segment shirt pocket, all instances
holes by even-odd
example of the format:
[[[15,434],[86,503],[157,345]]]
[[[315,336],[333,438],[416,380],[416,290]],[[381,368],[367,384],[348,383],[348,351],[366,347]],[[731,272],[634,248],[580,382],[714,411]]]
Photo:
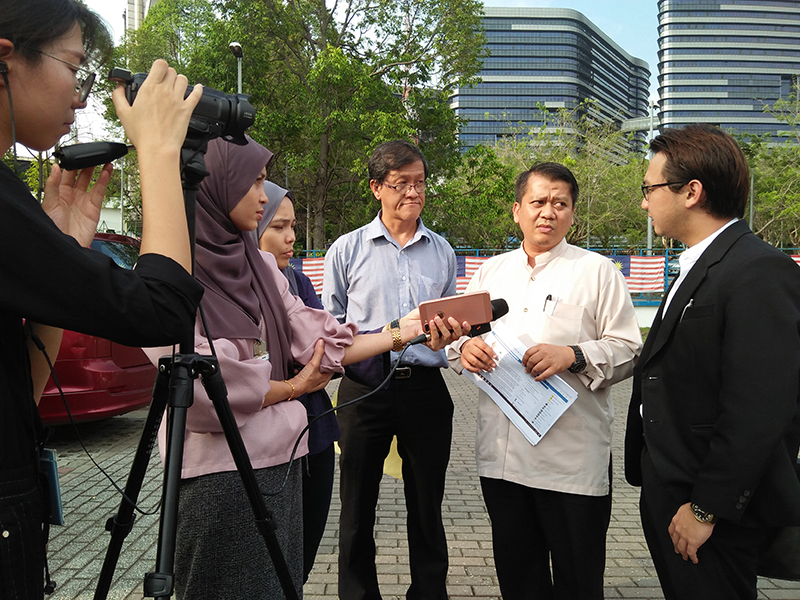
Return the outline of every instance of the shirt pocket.
[[[445,285],[445,281],[421,275],[419,276],[420,286],[418,292],[419,302],[442,297],[442,293]]]
[[[711,317],[714,312],[714,307],[713,303],[708,305],[693,306],[688,306],[684,309],[681,320],[702,319]]]
[[[583,318],[585,310],[583,306],[564,303],[559,301],[556,304],[552,314],[546,314],[544,324],[542,330],[542,338],[536,341],[542,343],[561,345],[577,344],[580,340],[580,336]]]

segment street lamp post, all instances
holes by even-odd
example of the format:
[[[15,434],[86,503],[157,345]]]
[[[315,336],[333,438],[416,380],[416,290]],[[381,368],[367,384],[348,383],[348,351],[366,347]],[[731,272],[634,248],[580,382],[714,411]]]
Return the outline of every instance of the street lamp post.
[[[655,109],[659,106],[656,101],[651,99],[649,103],[650,113],[650,125],[648,143],[652,143],[654,132],[654,123]],[[648,214],[647,221],[647,238],[648,256],[652,256],[653,252],[653,224],[652,219]],[[652,160],[652,152],[650,152],[650,157]]]
[[[238,42],[234,41],[229,44],[229,49],[234,56],[236,57],[237,61],[237,70],[238,74],[237,93],[242,95],[242,64],[243,52],[241,44]]]

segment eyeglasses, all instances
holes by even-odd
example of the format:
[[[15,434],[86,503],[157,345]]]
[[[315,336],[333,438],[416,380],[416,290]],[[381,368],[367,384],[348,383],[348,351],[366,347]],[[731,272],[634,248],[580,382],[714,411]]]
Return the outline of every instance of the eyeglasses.
[[[666,182],[657,184],[647,185],[642,185],[641,188],[642,194],[645,200],[647,200],[652,189],[660,187],[675,185],[685,185],[689,182],[683,181],[675,181],[673,182]]]
[[[29,48],[29,49],[56,60],[67,65],[74,70],[85,74],[84,79],[79,79],[75,87],[75,91],[79,96],[80,103],[84,103],[87,99],[90,93],[96,78],[96,73],[87,70],[80,66],[60,58],[41,50],[33,48]]]
[[[400,183],[395,185],[389,184],[385,182],[382,182],[383,185],[392,189],[400,194],[405,194],[409,189],[413,189],[419,194],[424,194],[427,184],[424,180],[415,184]]]

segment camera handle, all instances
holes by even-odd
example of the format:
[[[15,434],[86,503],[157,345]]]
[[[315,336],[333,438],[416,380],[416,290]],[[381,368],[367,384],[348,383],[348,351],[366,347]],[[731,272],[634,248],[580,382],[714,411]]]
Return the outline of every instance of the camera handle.
[[[144,575],[144,597],[169,598],[174,593],[174,559],[176,543],[178,505],[185,435],[186,413],[193,402],[194,379],[199,376],[214,406],[252,508],[257,528],[264,539],[283,591],[287,600],[299,600],[275,533],[276,525],[262,494],[227,398],[227,392],[216,359],[194,354],[194,333],[192,329],[181,342],[179,355],[160,358],[151,405],[133,462],[119,511],[107,521],[106,528],[112,535],[95,592],[94,600],[106,600],[124,540],[132,529],[134,520],[133,512],[156,441],[161,420],[167,409],[167,433],[161,513],[155,571]],[[196,190],[207,173],[204,162],[207,141],[187,139],[182,150],[183,185],[193,262],[195,241],[194,223]]]

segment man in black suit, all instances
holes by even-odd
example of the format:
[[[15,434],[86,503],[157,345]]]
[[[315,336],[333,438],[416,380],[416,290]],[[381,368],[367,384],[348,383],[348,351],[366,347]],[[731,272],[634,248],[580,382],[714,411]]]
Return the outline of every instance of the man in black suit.
[[[734,138],[711,126],[696,125],[666,130],[650,144],[654,154],[644,179],[642,207],[652,216],[655,233],[682,241],[688,248],[680,257],[681,272],[659,309],[636,368],[625,443],[626,477],[631,484],[642,486],[640,508],[644,532],[666,599],[756,599],[758,551],[776,527],[800,524],[800,484],[794,470],[800,444],[800,412],[798,402],[800,371],[800,269],[790,258],[755,236],[742,218],[749,189],[748,163]]]

